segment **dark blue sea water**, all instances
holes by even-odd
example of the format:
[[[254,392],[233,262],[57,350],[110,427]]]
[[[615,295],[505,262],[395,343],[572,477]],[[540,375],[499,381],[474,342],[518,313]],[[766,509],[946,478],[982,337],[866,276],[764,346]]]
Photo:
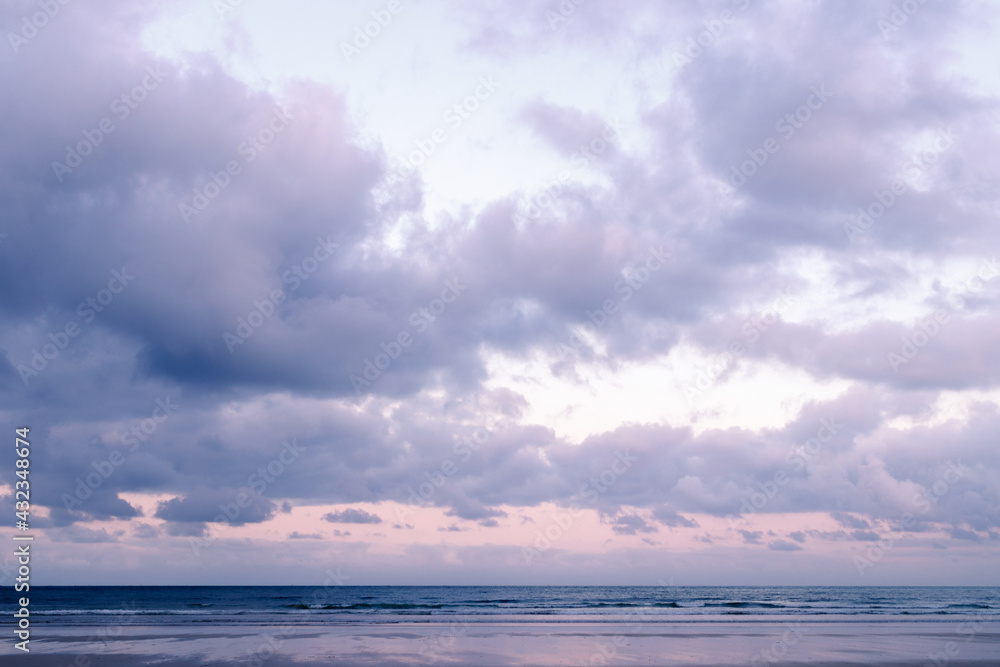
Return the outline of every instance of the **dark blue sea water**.
[[[258,624],[446,621],[460,617],[465,622],[671,621],[683,622],[775,620],[783,615],[827,621],[848,620],[958,620],[967,616],[1000,620],[1000,587],[694,587],[672,586],[634,587],[529,587],[507,586],[456,587],[349,586],[189,587],[32,587],[29,595],[33,623],[81,624],[107,622],[109,616],[125,617],[141,624],[239,623]],[[0,612],[13,613],[16,595],[11,587],[4,587],[0,596]]]

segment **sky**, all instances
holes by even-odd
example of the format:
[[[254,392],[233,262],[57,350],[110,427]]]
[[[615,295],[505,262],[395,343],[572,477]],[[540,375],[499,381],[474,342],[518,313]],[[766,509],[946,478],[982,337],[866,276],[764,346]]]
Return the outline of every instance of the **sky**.
[[[34,584],[329,584],[331,572],[347,584],[997,585],[1000,542],[1000,84],[997,3],[719,0],[668,2],[379,0],[374,2],[133,0],[99,3],[11,0],[0,5],[0,171],[0,425],[13,441],[16,428],[29,428]],[[15,536],[15,462],[0,459],[0,540]],[[14,580],[13,556],[0,562],[0,581]]]

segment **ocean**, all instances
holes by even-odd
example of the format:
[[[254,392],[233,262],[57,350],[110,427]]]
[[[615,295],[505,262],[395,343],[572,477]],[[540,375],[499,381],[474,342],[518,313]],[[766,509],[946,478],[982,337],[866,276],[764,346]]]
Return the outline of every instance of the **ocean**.
[[[556,623],[729,622],[774,621],[793,616],[799,621],[864,622],[921,620],[960,621],[964,618],[1000,621],[1000,587],[768,587],[634,586],[592,587],[532,586],[127,586],[93,587],[33,586],[29,594],[32,624],[89,625],[113,622],[149,625],[203,625],[209,623],[263,625],[444,622],[483,623]],[[3,614],[14,613],[17,595],[10,586],[2,589],[0,605]]]

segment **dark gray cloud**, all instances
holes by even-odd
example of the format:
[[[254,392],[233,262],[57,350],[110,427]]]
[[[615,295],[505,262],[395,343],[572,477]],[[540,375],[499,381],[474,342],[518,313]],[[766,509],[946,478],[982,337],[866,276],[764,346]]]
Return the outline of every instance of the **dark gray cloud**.
[[[983,538],[976,533],[962,528],[954,527],[948,531],[953,538],[967,541],[978,542]]]
[[[856,530],[849,533],[852,539],[860,541],[869,541],[874,542],[879,540],[880,538],[879,534],[872,531],[862,530]]]
[[[190,538],[205,538],[209,533],[209,529],[207,524],[202,522],[171,522],[166,525],[166,533],[171,536],[175,537]]]
[[[635,535],[641,533],[650,533],[658,531],[656,526],[649,525],[645,519],[635,514],[623,514],[613,518],[611,522],[612,529],[616,534],[627,535]]]
[[[382,523],[382,518],[375,514],[362,510],[352,508],[323,514],[323,520],[333,523],[374,524]]]
[[[267,498],[249,493],[244,490],[222,489],[198,489],[182,497],[177,497],[160,503],[154,516],[171,522],[190,523],[228,523],[236,526],[265,521],[273,516],[277,508],[274,502]]]
[[[678,513],[669,507],[663,506],[653,508],[653,517],[662,524],[669,527],[698,527],[697,522]]]

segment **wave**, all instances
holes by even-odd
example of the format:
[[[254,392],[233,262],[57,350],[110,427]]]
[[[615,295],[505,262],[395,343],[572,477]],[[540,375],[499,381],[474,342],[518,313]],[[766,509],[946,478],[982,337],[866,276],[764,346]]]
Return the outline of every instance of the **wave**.
[[[140,609],[138,610],[117,608],[119,609],[59,609],[49,610],[47,609],[32,611],[32,615],[52,615],[56,616],[63,615],[70,616],[81,615],[103,615],[138,616],[165,615],[198,615],[206,613],[198,610],[191,609],[187,610],[183,609]]]
[[[990,605],[986,604],[972,603],[965,603],[963,604],[950,604],[946,606],[946,608],[953,609],[993,609]]]
[[[350,604],[346,603],[336,604],[311,604],[299,603],[284,605],[285,608],[300,609],[349,610],[379,609],[392,610],[427,609],[442,609],[452,605],[438,604],[396,603],[359,603]]]
[[[341,587],[328,597],[314,598],[317,587],[231,587],[207,588],[115,587],[94,588],[44,587],[45,602],[31,609],[41,622],[74,624],[106,621],[116,616],[126,619],[118,622],[181,624],[226,621],[253,624],[269,618],[276,623],[425,622],[447,621],[449,617],[488,619],[546,619],[546,623],[584,619],[595,622],[623,622],[645,619],[676,622],[738,622],[796,617],[818,619],[856,618],[879,623],[885,619],[934,621],[977,616],[1000,620],[1000,588],[888,588],[870,589],[732,587],[724,588],[644,587],[621,588],[517,587]],[[0,591],[0,614],[15,611],[12,597]]]
[[[787,608],[787,605],[775,603],[759,602],[725,602],[723,603],[707,603],[702,606],[707,607],[713,607],[736,608],[742,609],[747,608],[760,608],[765,609],[776,608]]]

